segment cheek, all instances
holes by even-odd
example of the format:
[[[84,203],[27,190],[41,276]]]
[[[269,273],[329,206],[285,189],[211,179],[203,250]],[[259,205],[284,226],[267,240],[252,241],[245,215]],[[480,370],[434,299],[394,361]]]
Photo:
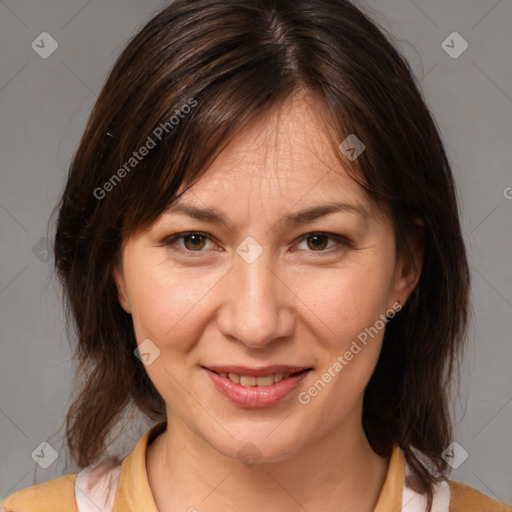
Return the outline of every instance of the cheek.
[[[334,269],[330,271],[323,269],[316,272],[309,272],[297,279],[298,296],[308,307],[317,318],[316,324],[321,321],[324,327],[328,327],[328,337],[347,341],[357,336],[362,330],[373,325],[380,315],[387,310],[390,278],[388,268],[369,263],[350,267]]]
[[[309,277],[303,281],[301,293],[309,297],[312,312],[329,328],[328,335],[316,337],[322,347],[322,367],[317,375],[317,379],[301,398],[303,403],[315,403],[314,407],[319,411],[329,411],[333,418],[341,418],[357,403],[372,375],[380,354],[386,323],[380,317],[387,311],[392,268],[384,259],[369,258],[365,261],[360,259],[359,264],[334,271],[324,278],[320,275]],[[327,332],[324,326],[321,331]]]
[[[149,338],[160,347],[167,346],[174,344],[185,345],[196,337],[202,325],[201,320],[208,306],[208,291],[212,289],[218,279],[214,276],[203,275],[201,280],[187,271],[177,271],[158,267],[152,270],[138,270],[131,274],[132,278],[129,282],[129,294],[131,303],[133,323],[138,340]]]

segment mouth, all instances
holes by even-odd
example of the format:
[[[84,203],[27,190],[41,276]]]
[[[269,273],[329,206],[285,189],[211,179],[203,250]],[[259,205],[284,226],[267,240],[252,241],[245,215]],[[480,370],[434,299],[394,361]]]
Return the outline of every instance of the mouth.
[[[313,368],[283,365],[275,365],[258,369],[236,366],[218,366],[202,367],[207,373],[215,387],[221,394],[232,402],[239,406],[250,408],[266,407],[277,404],[293,391]]]

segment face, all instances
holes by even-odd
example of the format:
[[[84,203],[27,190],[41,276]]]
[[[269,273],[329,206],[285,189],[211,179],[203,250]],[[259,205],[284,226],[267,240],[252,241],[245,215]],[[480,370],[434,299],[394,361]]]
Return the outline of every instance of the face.
[[[397,256],[391,220],[378,210],[362,189],[340,166],[315,115],[315,105],[306,97],[294,97],[278,110],[248,127],[223,151],[202,177],[147,229],[124,240],[121,262],[114,274],[122,307],[132,315],[136,337],[146,360],[146,372],[165,401],[169,422],[176,430],[203,441],[228,457],[239,457],[251,442],[262,461],[279,461],[333,433],[360,436],[363,393],[378,360],[386,324],[386,315],[393,316],[403,306],[418,280],[422,254],[413,247],[414,259],[406,263]]]

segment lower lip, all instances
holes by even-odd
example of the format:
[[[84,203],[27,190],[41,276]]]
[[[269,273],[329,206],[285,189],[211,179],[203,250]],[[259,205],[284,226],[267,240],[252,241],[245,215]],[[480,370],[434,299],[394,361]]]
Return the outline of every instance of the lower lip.
[[[292,392],[309,372],[310,370],[304,371],[281,380],[280,382],[267,386],[251,386],[247,387],[233,382],[228,378],[220,375],[208,369],[204,368],[218,391],[234,403],[239,406],[250,408],[261,408],[275,405]]]

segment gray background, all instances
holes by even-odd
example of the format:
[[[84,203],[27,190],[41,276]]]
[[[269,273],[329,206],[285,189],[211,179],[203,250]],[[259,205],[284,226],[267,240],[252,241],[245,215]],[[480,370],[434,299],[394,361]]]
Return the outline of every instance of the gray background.
[[[51,272],[51,255],[45,252],[48,219],[62,191],[67,169],[90,111],[110,67],[128,39],[167,2],[157,0],[0,0],[0,262],[0,320],[2,355],[0,362],[0,496],[76,469],[68,463],[62,446],[62,424],[69,397],[72,373],[71,340],[66,336],[58,286]],[[512,0],[373,0],[361,6],[394,35],[417,76],[442,133],[458,185],[464,232],[471,264],[475,317],[464,367],[454,440],[468,452],[468,458],[450,476],[501,500],[512,503],[512,373],[509,366],[512,359],[512,274],[509,267],[512,244],[512,159]],[[60,455],[48,469],[41,469],[30,456],[42,441],[48,441]],[[47,60],[40,57],[30,45],[45,30],[58,42],[58,48]],[[470,46],[459,58],[451,58],[441,44],[455,30]],[[126,453],[149,424],[136,415],[122,446]]]

